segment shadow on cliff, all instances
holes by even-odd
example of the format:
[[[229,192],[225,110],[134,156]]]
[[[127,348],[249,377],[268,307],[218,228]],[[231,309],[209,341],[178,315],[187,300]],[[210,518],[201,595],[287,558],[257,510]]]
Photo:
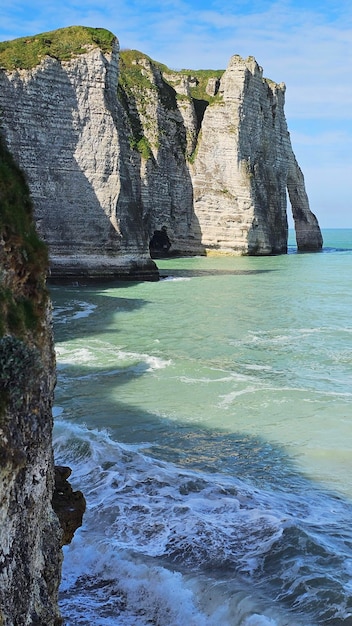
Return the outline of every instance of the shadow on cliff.
[[[18,78],[16,85],[16,106],[8,106],[14,97],[14,86],[4,72],[0,72],[1,95],[0,100],[3,104],[4,113],[2,121],[6,137],[11,138],[16,127],[16,137],[9,142],[10,148],[28,178],[35,208],[35,217],[39,235],[48,244],[50,253],[63,259],[53,272],[53,276],[65,274],[72,261],[64,257],[71,255],[75,258],[69,273],[74,276],[76,265],[80,263],[80,254],[96,255],[98,265],[100,255],[121,256],[121,237],[113,226],[94,190],[94,182],[101,186],[109,184],[107,171],[103,171],[103,163],[99,163],[99,155],[88,148],[95,139],[90,130],[91,118],[82,116],[79,98],[79,87],[75,86],[73,76],[71,84],[67,72],[63,70],[60,62],[52,58],[39,72],[33,72],[27,86]],[[148,253],[148,242],[142,231],[141,212],[126,168],[123,164],[121,188],[128,193],[120,208],[128,211],[129,215],[121,215],[121,222],[133,220],[134,224],[128,242],[129,247]],[[116,189],[109,190],[111,198],[117,195],[119,187],[116,182]],[[25,111],[23,119],[18,119],[17,111]],[[29,148],[27,137],[32,133]],[[50,79],[50,90],[47,84]]]
[[[199,221],[194,210],[193,185],[187,162],[187,133],[184,121],[177,105],[177,95],[175,89],[166,82],[161,75],[160,100],[157,109],[157,117],[160,136],[163,137],[165,113],[171,111],[173,116],[179,114],[179,120],[173,123],[173,136],[168,137],[168,143],[162,143],[158,156],[158,162],[171,160],[171,175],[168,176],[170,201],[170,224],[175,229],[173,242],[171,232],[169,254],[205,254],[205,248],[202,242],[202,233]],[[178,183],[178,179],[182,179],[182,187]],[[159,215],[156,213],[156,221]],[[199,127],[196,132],[199,133]]]
[[[149,239],[149,245],[152,258],[168,258],[169,256],[203,254],[205,249],[202,243],[202,235],[198,219],[194,211],[193,202],[193,186],[186,159],[187,149],[186,128],[177,105],[176,92],[163,78],[159,70],[151,67],[154,78],[154,83],[158,91],[158,102],[156,108],[156,124],[158,131],[158,149],[155,157],[149,143],[138,108],[138,103],[132,92],[127,94],[122,85],[119,85],[119,97],[122,108],[127,116],[126,127],[130,126],[134,148],[130,153],[134,156],[126,160],[127,168],[132,161],[140,173],[140,185],[141,203],[143,207],[143,223]],[[162,232],[167,241],[166,247],[158,239]],[[121,127],[120,129],[120,139],[125,141]]]

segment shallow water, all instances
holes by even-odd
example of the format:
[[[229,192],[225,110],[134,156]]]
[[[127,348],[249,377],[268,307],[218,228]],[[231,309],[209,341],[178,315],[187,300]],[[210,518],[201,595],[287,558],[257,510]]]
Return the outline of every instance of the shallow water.
[[[161,626],[223,626],[352,624],[351,436],[352,396],[351,307],[352,231],[324,231],[324,251],[319,254],[295,254],[293,246],[287,256],[260,258],[239,257],[176,259],[157,262],[165,278],[157,283],[122,283],[52,288],[58,368],[56,399],[55,450],[57,461],[73,467],[73,484],[84,491],[88,505],[84,525],[65,552],[61,605],[67,625],[157,624]]]

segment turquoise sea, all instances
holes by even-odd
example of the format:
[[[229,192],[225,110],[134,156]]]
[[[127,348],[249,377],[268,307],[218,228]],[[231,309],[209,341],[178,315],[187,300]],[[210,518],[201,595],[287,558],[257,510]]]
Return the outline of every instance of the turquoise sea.
[[[199,257],[157,261],[164,279],[149,283],[108,283],[51,287],[58,372],[55,405],[54,443],[56,462],[72,467],[72,485],[86,494],[87,514],[71,545],[65,547],[60,603],[66,626],[283,626],[352,625],[352,230],[324,230],[324,251],[316,254],[298,254],[291,238],[288,255],[273,257]]]

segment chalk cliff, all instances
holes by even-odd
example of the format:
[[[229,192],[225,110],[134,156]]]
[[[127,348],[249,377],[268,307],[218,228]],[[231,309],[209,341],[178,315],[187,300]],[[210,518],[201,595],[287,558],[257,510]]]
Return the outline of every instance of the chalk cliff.
[[[127,113],[129,128],[130,144],[139,154],[138,175],[141,182],[141,207],[149,238],[165,229],[171,241],[173,251],[186,254],[198,254],[204,251],[201,234],[193,206],[193,189],[187,156],[194,149],[197,135],[197,120],[192,99],[189,92],[183,100],[177,98],[178,94],[171,81],[167,82],[160,67],[144,55],[135,51],[122,52],[120,62],[119,99]],[[177,77],[188,93],[187,77]]]
[[[14,70],[0,72],[0,106],[3,112],[2,123],[4,133],[12,153],[27,176],[35,208],[35,215],[39,234],[49,245],[52,275],[120,275],[147,278],[157,277],[157,270],[149,254],[149,241],[143,225],[140,201],[140,182],[135,173],[135,163],[139,156],[130,148],[125,127],[125,114],[117,98],[118,64],[118,41],[109,33],[108,44],[99,38],[99,30],[74,27],[21,41],[25,52]],[[30,50],[42,44],[34,62],[31,57],[29,70],[21,67],[27,63]],[[78,52],[70,54],[69,46],[74,46],[76,38],[79,45]]]
[[[285,253],[287,249],[287,211],[286,190],[289,194],[296,230],[298,249],[320,250],[322,246],[322,239],[317,220],[310,210],[302,173],[298,166],[292,149],[284,113],[284,102],[285,86],[263,78],[262,70],[252,56],[245,60],[236,55],[231,58],[229,65],[220,80],[218,91],[219,97],[205,112],[193,167],[191,169],[194,194],[194,206],[202,234],[203,244],[209,248],[259,255]]]
[[[140,176],[142,183],[142,208],[150,237],[164,228],[172,245],[171,250],[186,254],[202,253],[207,249],[237,253],[259,255],[285,253],[287,249],[287,191],[291,202],[299,250],[317,251],[322,248],[322,238],[318,222],[310,210],[303,177],[292,149],[284,112],[285,86],[263,78],[262,70],[253,58],[232,57],[226,71],[173,72],[136,51],[121,52],[119,89],[120,99],[128,115],[133,144],[141,153]]]
[[[52,443],[52,421],[51,408],[55,378],[55,363],[51,330],[50,306],[45,285],[47,262],[46,248],[35,235],[28,189],[21,173],[14,164],[0,138],[0,403],[0,626],[22,625],[55,626],[61,623],[57,605],[57,598],[61,569],[61,532],[58,519],[53,510],[51,502],[54,488],[54,473]]]
[[[200,254],[209,249],[238,254],[278,254],[287,251],[287,191],[291,202],[299,249],[316,251],[323,247],[318,221],[310,210],[302,173],[293,154],[284,113],[285,87],[263,78],[262,70],[253,58],[232,57],[226,71],[173,71],[136,51],[119,52],[117,39],[109,31],[73,27],[20,41],[10,56],[11,42],[0,45],[0,103],[3,129],[12,152],[26,173],[33,198],[39,232],[49,244],[52,275],[92,274],[154,279],[158,272],[148,253],[151,240],[156,252],[165,250],[161,233],[166,234],[171,253]],[[21,60],[21,50],[34,48],[38,51],[30,63]],[[58,45],[63,39],[67,42],[64,56]],[[72,44],[72,40],[81,42],[77,49]]]

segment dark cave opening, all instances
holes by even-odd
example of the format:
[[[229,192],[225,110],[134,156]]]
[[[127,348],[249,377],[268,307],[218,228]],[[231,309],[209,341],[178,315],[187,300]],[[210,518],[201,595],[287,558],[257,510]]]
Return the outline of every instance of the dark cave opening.
[[[171,242],[168,236],[166,227],[164,226],[159,230],[155,230],[149,244],[150,253],[153,258],[163,256],[167,256],[171,246]]]

